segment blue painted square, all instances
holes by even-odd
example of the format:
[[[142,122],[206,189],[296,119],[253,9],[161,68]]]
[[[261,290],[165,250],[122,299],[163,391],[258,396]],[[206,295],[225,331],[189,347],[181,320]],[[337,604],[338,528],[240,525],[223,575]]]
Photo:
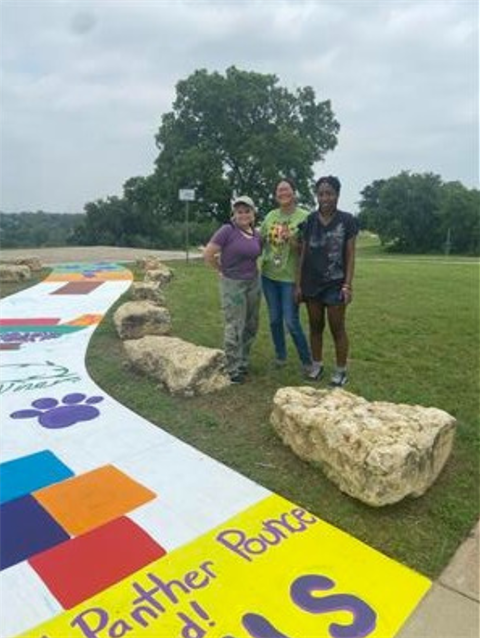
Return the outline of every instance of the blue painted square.
[[[37,501],[30,494],[8,502],[0,506],[0,569],[5,569],[22,561],[36,554],[68,540],[69,536],[65,531]]]
[[[4,503],[52,484],[57,483],[73,476],[73,472],[56,457],[52,452],[47,450],[22,457],[0,464],[0,503]]]

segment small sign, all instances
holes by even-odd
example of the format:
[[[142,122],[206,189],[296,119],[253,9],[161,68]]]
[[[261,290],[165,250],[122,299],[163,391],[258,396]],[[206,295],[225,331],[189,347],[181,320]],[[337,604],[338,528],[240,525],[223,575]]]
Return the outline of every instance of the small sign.
[[[179,200],[182,201],[194,201],[195,199],[195,189],[180,189],[179,192]]]

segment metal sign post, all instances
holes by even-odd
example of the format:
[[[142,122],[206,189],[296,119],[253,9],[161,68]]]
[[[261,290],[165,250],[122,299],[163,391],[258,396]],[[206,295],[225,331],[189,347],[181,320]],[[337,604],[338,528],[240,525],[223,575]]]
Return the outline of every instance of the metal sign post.
[[[195,189],[179,189],[179,201],[185,201],[185,242],[186,262],[189,263],[189,201],[195,201]]]
[[[451,228],[448,228],[447,233],[445,245],[445,255],[450,255],[452,241],[451,243]]]

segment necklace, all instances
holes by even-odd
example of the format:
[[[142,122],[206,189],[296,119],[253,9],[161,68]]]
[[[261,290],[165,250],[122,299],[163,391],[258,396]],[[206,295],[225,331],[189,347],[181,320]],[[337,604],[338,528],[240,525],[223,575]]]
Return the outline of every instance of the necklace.
[[[246,227],[245,229],[236,224],[236,228],[245,236],[249,237],[253,237],[254,236],[254,232],[252,228],[249,227],[248,230]]]

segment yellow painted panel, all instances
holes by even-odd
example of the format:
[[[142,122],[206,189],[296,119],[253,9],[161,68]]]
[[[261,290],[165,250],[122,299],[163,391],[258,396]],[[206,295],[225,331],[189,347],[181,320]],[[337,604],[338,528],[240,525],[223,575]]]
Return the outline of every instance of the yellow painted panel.
[[[93,273],[87,277],[81,273],[75,272],[57,272],[53,271],[43,282],[65,282],[72,281],[77,282],[82,281],[97,282],[127,280],[133,280],[133,275],[129,270],[109,271],[100,271],[97,273]]]
[[[366,637],[389,638],[394,636],[432,584],[428,579],[399,564],[282,498],[272,495],[189,544],[175,551],[86,602],[35,629],[22,635],[31,638],[120,638],[125,635],[134,638],[361,638]]]

